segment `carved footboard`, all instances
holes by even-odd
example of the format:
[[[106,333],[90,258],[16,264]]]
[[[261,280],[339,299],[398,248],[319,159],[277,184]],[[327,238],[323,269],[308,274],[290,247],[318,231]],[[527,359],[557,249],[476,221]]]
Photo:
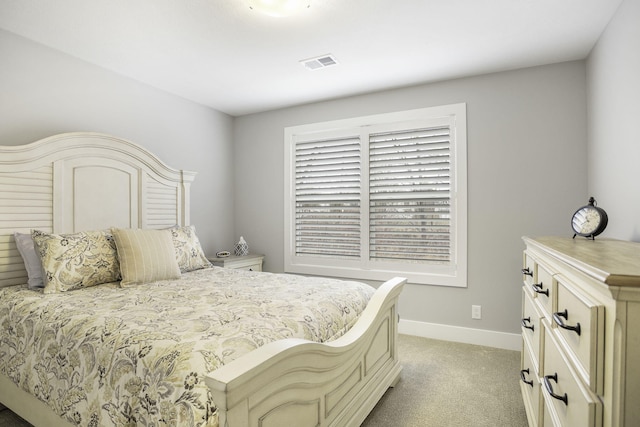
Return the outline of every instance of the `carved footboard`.
[[[407,279],[394,278],[381,285],[372,298],[356,325],[342,337],[329,343],[321,344],[299,339],[291,339],[270,343],[208,374],[206,380],[218,409],[220,427],[272,427],[289,425],[298,427],[333,426],[359,426],[387,389],[395,384],[401,371],[397,351],[397,299]]]

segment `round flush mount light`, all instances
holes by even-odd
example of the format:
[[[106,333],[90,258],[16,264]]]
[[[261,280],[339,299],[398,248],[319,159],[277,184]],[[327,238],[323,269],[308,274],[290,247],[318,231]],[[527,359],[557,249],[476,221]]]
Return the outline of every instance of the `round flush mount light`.
[[[248,0],[249,6],[251,9],[273,17],[284,17],[292,15],[310,7],[311,0]]]

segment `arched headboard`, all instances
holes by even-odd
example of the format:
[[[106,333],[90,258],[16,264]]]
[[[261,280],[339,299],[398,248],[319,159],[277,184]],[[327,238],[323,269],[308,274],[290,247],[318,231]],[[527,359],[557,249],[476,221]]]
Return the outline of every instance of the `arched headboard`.
[[[188,225],[190,213],[190,185],[196,173],[171,168],[143,147],[123,139],[99,133],[76,132],[52,136],[30,144],[18,146],[0,146],[0,287],[26,283],[27,277],[23,262],[13,239],[13,232],[29,233],[33,229],[56,233],[71,233],[79,231],[104,229],[112,227],[129,228],[163,228],[175,225]]]

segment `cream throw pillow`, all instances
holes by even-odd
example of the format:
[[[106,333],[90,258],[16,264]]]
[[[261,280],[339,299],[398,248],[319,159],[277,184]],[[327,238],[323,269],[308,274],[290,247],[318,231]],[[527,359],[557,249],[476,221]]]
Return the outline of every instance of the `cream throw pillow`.
[[[170,230],[149,230],[117,229],[113,228],[112,232],[116,244],[122,278],[121,285],[123,287],[160,280],[176,279],[182,276],[177,262]]]

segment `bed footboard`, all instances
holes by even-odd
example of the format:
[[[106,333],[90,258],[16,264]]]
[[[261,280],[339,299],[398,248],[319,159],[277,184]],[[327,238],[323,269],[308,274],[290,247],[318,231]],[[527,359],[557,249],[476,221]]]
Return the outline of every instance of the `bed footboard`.
[[[395,384],[401,371],[397,351],[397,300],[407,279],[393,278],[380,286],[354,327],[337,340],[323,344],[297,339],[282,340],[268,344],[208,374],[205,380],[212,393],[218,412],[220,427],[272,427],[288,425],[300,427],[333,426],[356,426],[361,424],[387,389]]]

